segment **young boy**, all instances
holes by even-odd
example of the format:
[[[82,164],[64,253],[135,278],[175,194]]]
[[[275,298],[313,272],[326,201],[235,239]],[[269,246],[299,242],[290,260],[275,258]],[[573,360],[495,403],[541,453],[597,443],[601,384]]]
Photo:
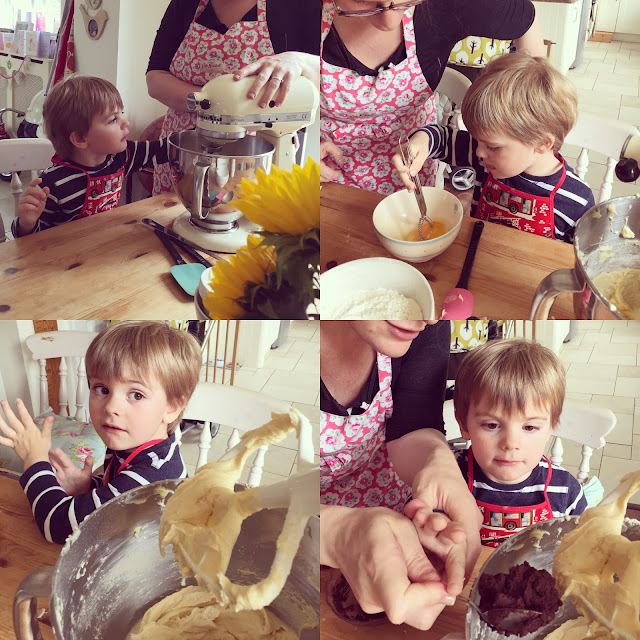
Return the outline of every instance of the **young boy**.
[[[25,466],[20,482],[31,504],[36,522],[43,536],[49,541],[62,544],[82,520],[110,499],[138,486],[168,478],[185,478],[186,471],[174,433],[183,411],[198,381],[201,367],[200,347],[192,336],[159,322],[122,322],[108,327],[93,340],[86,354],[86,371],[90,389],[89,412],[94,428],[107,447],[103,474],[92,477],[92,458],[87,458],[83,469],[77,468],[61,450],[50,451],[53,416],[45,419],[41,430],[37,427],[20,399],[16,399],[17,417],[7,401],[0,402],[6,421],[0,418],[0,444],[12,447]]]
[[[473,165],[476,173],[471,215],[478,218],[504,224],[535,234],[572,242],[575,226],[580,217],[595,204],[590,188],[560,156],[559,151],[565,137],[573,127],[577,116],[577,99],[575,89],[569,80],[544,58],[535,58],[523,53],[512,53],[491,61],[468,90],[461,106],[462,118],[468,131],[454,129],[449,126],[430,125],[411,135],[411,146],[415,159],[410,169],[412,173],[417,172],[427,158],[438,158],[452,165]],[[408,190],[414,190],[407,169],[397,153],[392,160]]]
[[[45,170],[39,178],[31,182],[20,200],[17,217],[12,224],[12,235],[19,237],[118,207],[125,176],[144,167],[151,167],[168,161],[166,140],[143,142],[127,141],[129,121],[124,116],[122,99],[116,87],[102,78],[73,74],[53,87],[44,101],[43,114],[45,131],[56,152],[52,159],[53,166]]]
[[[463,452],[458,464],[484,518],[480,531],[482,544],[495,547],[522,528],[539,521],[570,515],[579,515],[586,509],[587,503],[580,484],[569,472],[552,463],[542,454],[561,413],[565,392],[565,372],[562,364],[553,352],[537,343],[519,339],[508,339],[489,342],[467,353],[457,373],[454,396],[455,414],[463,437],[471,441],[471,448]]]

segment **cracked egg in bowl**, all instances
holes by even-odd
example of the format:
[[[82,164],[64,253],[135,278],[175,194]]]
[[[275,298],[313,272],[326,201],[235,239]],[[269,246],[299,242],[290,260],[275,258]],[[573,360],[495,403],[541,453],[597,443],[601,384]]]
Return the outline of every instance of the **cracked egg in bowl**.
[[[415,196],[405,189],[394,193],[384,198],[375,208],[373,214],[373,223],[378,237],[382,245],[394,256],[410,262],[425,262],[445,251],[453,242],[462,224],[463,208],[459,199],[449,192],[432,187],[422,187],[428,215],[434,222],[434,232],[430,233],[430,225],[425,221],[422,226],[423,233],[427,239],[420,240],[418,232],[419,209]]]

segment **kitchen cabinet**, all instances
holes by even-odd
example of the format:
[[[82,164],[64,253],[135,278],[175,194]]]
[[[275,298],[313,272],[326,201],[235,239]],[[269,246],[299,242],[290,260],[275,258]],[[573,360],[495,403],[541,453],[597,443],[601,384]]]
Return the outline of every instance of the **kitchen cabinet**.
[[[582,2],[554,2],[534,1],[535,10],[542,29],[543,37],[554,43],[551,49],[550,61],[565,75],[576,58],[578,40],[580,33],[580,22],[582,6]]]
[[[620,33],[625,33],[629,34],[640,35],[640,2],[637,0],[620,0],[620,4],[615,28],[615,32]]]

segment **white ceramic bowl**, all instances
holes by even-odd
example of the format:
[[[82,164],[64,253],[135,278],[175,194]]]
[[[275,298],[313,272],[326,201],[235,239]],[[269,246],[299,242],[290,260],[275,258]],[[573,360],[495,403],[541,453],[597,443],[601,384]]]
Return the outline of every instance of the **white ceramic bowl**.
[[[383,288],[393,290],[415,300],[421,309],[425,320],[434,319],[434,300],[430,285],[422,273],[410,265],[395,259],[380,257],[373,257],[351,261],[335,267],[320,275],[321,302],[320,309],[321,319],[333,319],[322,310],[330,310],[355,291]],[[387,320],[392,320],[397,318],[388,317]]]
[[[396,239],[407,236],[411,231],[416,229],[420,217],[419,210],[415,196],[404,189],[385,197],[375,208],[373,214],[373,223],[381,244],[394,256],[412,262],[425,262],[445,251],[453,242],[462,224],[463,208],[458,198],[449,192],[432,187],[422,187],[429,217],[443,222],[448,230],[445,234],[431,240],[417,241],[408,241]],[[422,229],[428,229],[428,224],[424,224]]]

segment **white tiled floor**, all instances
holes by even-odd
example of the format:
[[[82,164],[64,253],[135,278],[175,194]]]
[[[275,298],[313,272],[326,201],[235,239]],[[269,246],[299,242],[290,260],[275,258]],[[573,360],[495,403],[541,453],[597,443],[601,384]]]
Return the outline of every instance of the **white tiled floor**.
[[[285,343],[269,353],[265,359],[264,368],[252,369],[243,366],[236,374],[235,385],[289,401],[307,417],[313,426],[314,448],[318,454],[320,416],[319,411],[319,321],[292,321]],[[289,436],[278,445],[271,445],[267,454],[261,485],[282,480],[294,471],[297,443],[295,438]],[[183,435],[182,454],[190,476],[194,474],[198,453],[199,429],[190,429]],[[208,461],[216,460],[225,452],[227,439],[232,430],[222,424],[218,434],[211,443]],[[241,479],[245,481],[248,472],[246,468]]]
[[[562,347],[560,357],[565,365],[567,373],[567,397],[607,407],[617,416],[616,428],[606,437],[607,443],[603,449],[595,451],[591,459],[591,475],[598,475],[606,492],[614,488],[625,473],[640,470],[640,321],[580,321],[578,335]],[[579,444],[563,441],[565,452],[563,466],[576,475],[581,457]],[[640,504],[640,492],[630,501]]]
[[[619,119],[640,128],[640,43],[615,41],[610,43],[588,41],[585,46],[582,64],[569,71],[568,76],[577,89],[580,110],[597,114],[610,119]],[[597,196],[605,169],[605,158],[601,154],[589,153],[590,162],[586,180]],[[640,190],[640,180],[633,183],[622,183],[614,177],[614,182],[611,197],[633,195]],[[561,152],[570,165],[574,167],[579,149],[570,145],[564,145]]]

